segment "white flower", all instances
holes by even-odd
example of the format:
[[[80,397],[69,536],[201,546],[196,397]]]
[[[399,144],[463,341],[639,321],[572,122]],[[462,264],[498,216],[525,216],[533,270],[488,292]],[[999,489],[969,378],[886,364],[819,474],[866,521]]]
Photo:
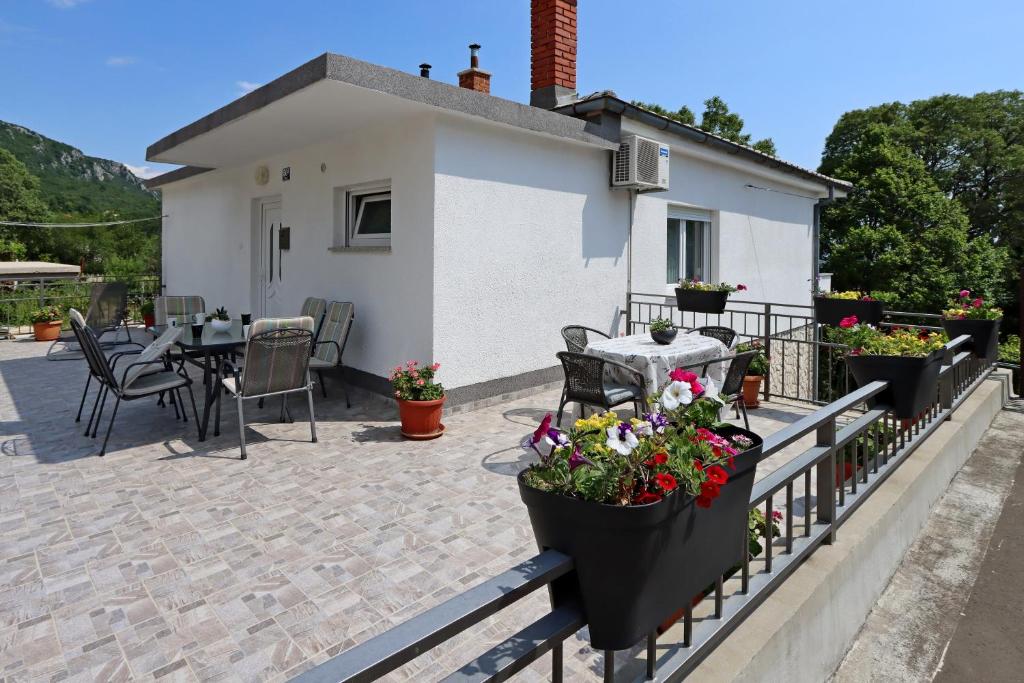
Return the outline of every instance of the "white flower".
[[[650,422],[644,420],[634,425],[635,432],[642,436],[648,437],[653,436],[654,430]]]
[[[660,401],[662,407],[666,410],[673,410],[681,406],[689,405],[693,399],[692,389],[688,383],[677,381],[672,381],[665,389],[662,394]]]
[[[705,390],[702,397],[716,402],[724,406],[724,402],[719,393],[718,389],[712,379],[708,377],[700,380],[703,385]]]
[[[608,438],[606,442],[607,447],[612,449],[623,455],[627,455],[640,444],[630,425],[622,422],[620,425],[607,428]]]

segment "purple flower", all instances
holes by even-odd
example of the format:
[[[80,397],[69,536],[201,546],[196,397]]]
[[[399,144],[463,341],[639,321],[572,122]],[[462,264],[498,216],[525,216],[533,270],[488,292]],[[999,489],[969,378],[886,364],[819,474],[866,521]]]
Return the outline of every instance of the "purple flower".
[[[593,462],[581,454],[580,448],[576,447],[568,461],[570,471],[574,470],[578,467],[585,464],[589,465],[593,465]]]
[[[650,424],[653,431],[660,434],[668,427],[669,423],[668,418],[662,413],[657,412],[653,413],[647,413],[643,414],[642,419],[646,421]]]

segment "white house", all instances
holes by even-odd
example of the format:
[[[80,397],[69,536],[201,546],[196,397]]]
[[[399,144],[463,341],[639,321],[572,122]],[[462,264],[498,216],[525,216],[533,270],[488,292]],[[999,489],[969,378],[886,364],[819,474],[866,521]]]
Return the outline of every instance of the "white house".
[[[460,73],[458,86],[328,53],[154,143],[147,151],[148,160],[185,165],[150,181],[163,195],[163,271],[167,294],[203,294],[208,304],[258,315],[294,315],[307,295],[355,302],[356,320],[345,356],[350,382],[386,394],[388,369],[407,359],[438,360],[451,402],[472,400],[560,378],[554,353],[564,347],[558,331],[569,322],[622,332],[627,291],[672,295],[677,276],[745,283],[751,300],[808,304],[815,267],[815,202],[844,193],[851,186],[629,105],[609,92],[578,98],[575,85],[576,0],[534,0],[531,106],[489,95],[489,75],[478,67],[475,46],[470,68]],[[610,187],[611,159],[624,135],[651,137],[670,148],[670,190],[642,193]],[[287,249],[281,249],[280,227],[287,227]]]

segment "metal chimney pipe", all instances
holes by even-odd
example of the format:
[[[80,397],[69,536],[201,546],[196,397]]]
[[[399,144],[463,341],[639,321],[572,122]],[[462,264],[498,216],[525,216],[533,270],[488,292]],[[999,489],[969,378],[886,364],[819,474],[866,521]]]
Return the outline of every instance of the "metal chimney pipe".
[[[479,44],[474,43],[469,45],[470,53],[471,51],[470,68],[474,69],[479,68],[479,59],[478,52],[481,47]]]
[[[423,63],[419,65],[420,71],[420,76],[424,78],[430,78],[430,73],[431,65],[427,63]]]

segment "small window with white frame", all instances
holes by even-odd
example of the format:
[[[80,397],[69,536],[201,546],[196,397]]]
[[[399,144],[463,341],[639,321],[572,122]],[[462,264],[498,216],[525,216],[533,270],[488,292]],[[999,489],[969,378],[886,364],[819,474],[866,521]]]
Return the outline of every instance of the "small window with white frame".
[[[682,279],[708,281],[712,278],[711,267],[712,258],[711,219],[710,212],[682,207],[669,207],[667,223],[667,269],[666,282],[673,285]]]
[[[391,201],[392,197],[390,181],[383,181],[340,189],[338,194],[343,194],[344,220],[343,247],[389,247],[391,243]]]

